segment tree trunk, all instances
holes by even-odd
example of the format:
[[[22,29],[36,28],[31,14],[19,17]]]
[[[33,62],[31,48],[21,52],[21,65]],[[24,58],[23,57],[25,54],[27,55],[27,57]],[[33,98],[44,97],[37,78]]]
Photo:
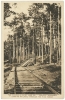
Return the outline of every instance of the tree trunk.
[[[61,53],[60,48],[60,36],[59,25],[60,20],[59,17],[59,5],[58,8],[58,58],[60,61],[60,51]]]
[[[21,41],[22,39],[20,37],[20,64],[21,62],[21,57],[22,53],[21,46]]]
[[[36,29],[34,32],[34,58],[35,56],[34,64],[36,64]]]
[[[36,45],[35,47],[36,43],[35,45],[36,40],[35,37],[36,39],[35,32],[34,30],[33,32],[33,36],[32,47],[32,55],[34,60],[34,64],[36,64],[36,53],[35,55],[36,51]]]
[[[16,37],[16,54],[17,64],[18,62],[18,47],[17,36]]]
[[[24,39],[23,41],[23,61],[24,59],[25,54],[24,43]]]
[[[34,32],[33,30],[33,34],[32,45],[32,56],[34,59]]]
[[[39,52],[37,48],[37,56],[39,56]]]
[[[52,41],[51,30],[51,10],[50,12],[50,63],[51,65],[51,60],[52,48]]]
[[[27,58],[27,47],[26,49],[26,60]]]
[[[9,61],[11,65],[11,48],[9,51]]]
[[[39,40],[39,58],[40,56],[40,38]]]
[[[54,42],[53,40],[54,46],[53,46],[55,50],[56,46],[56,39],[55,35],[54,26],[53,27],[53,34],[54,38],[53,36]]]
[[[20,46],[18,46],[18,61],[20,65]]]
[[[47,56],[46,44],[45,45],[45,53]]]
[[[43,40],[42,42],[42,64],[43,62]]]
[[[28,39],[28,60],[29,58],[29,37]]]
[[[42,64],[44,62],[43,59],[43,46],[44,36],[43,38],[44,32],[44,26],[42,24]]]
[[[13,38],[13,60],[14,62],[15,54],[15,40]]]

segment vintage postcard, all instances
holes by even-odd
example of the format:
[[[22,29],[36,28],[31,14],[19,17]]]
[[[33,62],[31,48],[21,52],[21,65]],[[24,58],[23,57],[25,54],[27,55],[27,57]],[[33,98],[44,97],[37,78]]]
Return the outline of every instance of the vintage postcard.
[[[63,52],[64,43],[63,45],[64,31],[64,23],[63,25],[64,19],[64,2],[62,1],[52,1],[54,2],[46,1],[47,2],[41,1],[34,1],[36,2],[30,1],[9,1],[11,2],[2,1],[2,45],[2,67],[2,83],[1,81],[2,87],[2,98],[46,98],[56,98],[60,99],[64,97],[64,75],[63,56],[64,50]]]

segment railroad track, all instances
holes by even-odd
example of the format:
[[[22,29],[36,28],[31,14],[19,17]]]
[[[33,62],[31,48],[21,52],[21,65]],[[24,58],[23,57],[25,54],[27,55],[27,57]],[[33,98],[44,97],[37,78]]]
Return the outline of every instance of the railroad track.
[[[29,94],[33,93],[34,94],[58,94],[58,92],[57,92],[51,87],[43,81],[40,77],[35,74],[30,70],[27,69],[27,66],[26,68],[22,67],[19,67],[15,68],[15,94],[25,94],[23,93],[28,94],[29,92]]]
[[[11,73],[10,77],[11,76],[13,72],[14,78],[14,86],[11,86],[13,87],[9,89],[4,93],[9,94],[7,93],[12,94],[58,94],[58,92],[56,91],[50,86],[42,80],[40,76],[36,73],[35,73],[29,69],[26,68],[28,67],[21,67],[21,64],[19,67],[15,67],[13,71],[9,72]]]

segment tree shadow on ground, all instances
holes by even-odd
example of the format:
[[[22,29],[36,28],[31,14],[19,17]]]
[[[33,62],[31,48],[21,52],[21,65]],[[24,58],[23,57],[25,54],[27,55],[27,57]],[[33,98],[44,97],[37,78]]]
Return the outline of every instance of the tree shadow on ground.
[[[47,66],[43,69],[45,69],[51,72],[60,71],[61,71],[61,66],[58,66],[58,67],[55,65],[53,65],[49,66],[51,65]]]
[[[50,83],[53,88],[58,92],[61,93],[61,73],[59,73],[58,77],[55,78],[55,81],[53,81]]]

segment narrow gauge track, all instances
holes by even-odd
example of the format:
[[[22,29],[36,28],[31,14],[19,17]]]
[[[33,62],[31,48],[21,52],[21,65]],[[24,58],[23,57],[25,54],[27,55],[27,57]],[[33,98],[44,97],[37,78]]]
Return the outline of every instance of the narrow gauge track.
[[[44,79],[40,79],[42,78],[35,73],[26,67],[22,67],[21,65],[17,67],[15,66],[13,71],[12,69],[10,73],[12,74],[9,76],[14,75],[13,78],[14,76],[13,80],[14,78],[14,83],[13,88],[9,89],[11,90],[7,89],[9,90],[6,89],[5,93],[8,94],[8,93],[11,94],[29,94],[27,93],[32,94],[58,94],[58,92],[57,92],[51,87],[42,80]]]
[[[24,67],[15,67],[15,90],[14,88],[15,94],[58,94],[58,92],[57,92],[51,87],[47,84],[39,77],[35,74],[29,70],[28,70],[26,66],[26,68]]]
[[[9,91],[9,89],[4,92],[7,94],[9,94],[7,93],[12,94],[58,94],[58,92],[57,92],[51,87],[43,81],[39,75],[28,69],[26,68],[28,67],[21,67],[21,65],[18,67],[14,67],[10,73],[11,74],[10,77],[12,75],[14,80],[14,84],[12,88],[11,87]]]

